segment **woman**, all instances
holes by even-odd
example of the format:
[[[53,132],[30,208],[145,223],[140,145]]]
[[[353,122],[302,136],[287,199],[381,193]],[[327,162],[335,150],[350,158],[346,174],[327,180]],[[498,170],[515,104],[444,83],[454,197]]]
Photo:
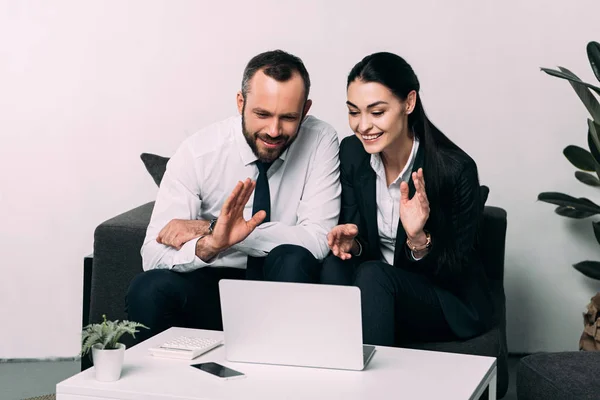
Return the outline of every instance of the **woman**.
[[[353,283],[360,288],[363,313],[363,338],[365,343],[391,346],[414,341],[446,341],[473,337],[490,328],[493,310],[483,266],[475,250],[476,238],[483,208],[475,162],[431,123],[426,116],[419,94],[420,83],[410,65],[399,56],[389,53],[376,53],[366,57],[351,70],[347,83],[349,124],[356,135],[343,139],[340,150],[342,193],[342,207],[339,224],[327,236],[333,254],[324,263],[323,283]]]

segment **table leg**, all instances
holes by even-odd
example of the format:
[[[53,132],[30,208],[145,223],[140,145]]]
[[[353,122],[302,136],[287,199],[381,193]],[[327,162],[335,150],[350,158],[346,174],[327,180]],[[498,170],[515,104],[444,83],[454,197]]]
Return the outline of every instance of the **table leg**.
[[[89,318],[91,291],[92,270],[93,266],[93,255],[84,256],[83,287],[82,324],[82,328],[90,323]],[[92,363],[90,355],[82,356],[80,362],[80,366],[81,372],[91,367]]]
[[[489,400],[496,400],[497,386],[497,369],[495,369],[489,383],[488,390]]]

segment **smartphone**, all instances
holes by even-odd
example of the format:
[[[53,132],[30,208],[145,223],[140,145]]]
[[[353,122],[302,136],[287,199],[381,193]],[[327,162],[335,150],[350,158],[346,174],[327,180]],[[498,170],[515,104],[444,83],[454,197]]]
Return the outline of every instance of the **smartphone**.
[[[229,368],[220,364],[213,362],[205,362],[207,363],[202,363],[190,365],[193,367],[208,373],[212,376],[220,379],[227,380],[243,378],[246,376],[243,373]]]

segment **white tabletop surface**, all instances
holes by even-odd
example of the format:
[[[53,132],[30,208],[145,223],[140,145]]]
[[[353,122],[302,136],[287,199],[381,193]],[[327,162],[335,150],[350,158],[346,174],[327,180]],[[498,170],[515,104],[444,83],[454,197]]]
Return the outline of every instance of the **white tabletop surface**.
[[[223,345],[192,360],[159,358],[149,355],[147,349],[180,335],[222,338],[223,332],[176,328],[172,328],[126,351],[122,375],[119,381],[106,383],[95,380],[93,367],[57,384],[57,400],[97,400],[106,399],[165,400],[278,399],[435,399],[471,399],[495,373],[496,358],[387,347],[379,347],[364,371],[348,371],[226,362]],[[221,381],[189,365],[209,361],[217,362],[244,373],[247,378]]]

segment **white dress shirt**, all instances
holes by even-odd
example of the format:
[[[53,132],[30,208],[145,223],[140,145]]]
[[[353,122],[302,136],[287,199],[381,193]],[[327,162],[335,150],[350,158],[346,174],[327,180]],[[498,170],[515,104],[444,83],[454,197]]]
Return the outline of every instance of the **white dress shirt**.
[[[372,154],[370,160],[370,164],[376,175],[377,220],[380,242],[380,249],[382,253],[383,259],[387,264],[393,265],[396,242],[396,238],[399,221],[400,199],[400,183],[403,181],[409,182],[414,164],[419,145],[419,140],[415,137],[410,155],[404,167],[397,178],[388,186],[384,165],[379,153]]]
[[[271,222],[264,222],[243,241],[223,252],[207,264],[195,255],[197,238],[189,241],[179,250],[157,243],[156,238],[161,229],[172,219],[207,220],[218,217],[223,204],[237,183],[249,177],[255,181],[258,176],[257,159],[243,136],[240,115],[221,121],[201,130],[185,140],[170,160],[160,186],[157,198],[141,252],[144,270],[159,268],[173,269],[182,272],[190,271],[204,266],[245,268],[248,255],[263,256],[280,244],[294,244],[306,248],[318,259],[323,259],[329,252],[326,235],[337,224],[340,210],[341,187],[339,179],[339,145],[337,133],[330,125],[312,116],[307,116],[302,123],[296,139],[269,168],[267,175],[270,189],[271,209]],[[254,194],[244,208],[244,218],[251,219]]]

